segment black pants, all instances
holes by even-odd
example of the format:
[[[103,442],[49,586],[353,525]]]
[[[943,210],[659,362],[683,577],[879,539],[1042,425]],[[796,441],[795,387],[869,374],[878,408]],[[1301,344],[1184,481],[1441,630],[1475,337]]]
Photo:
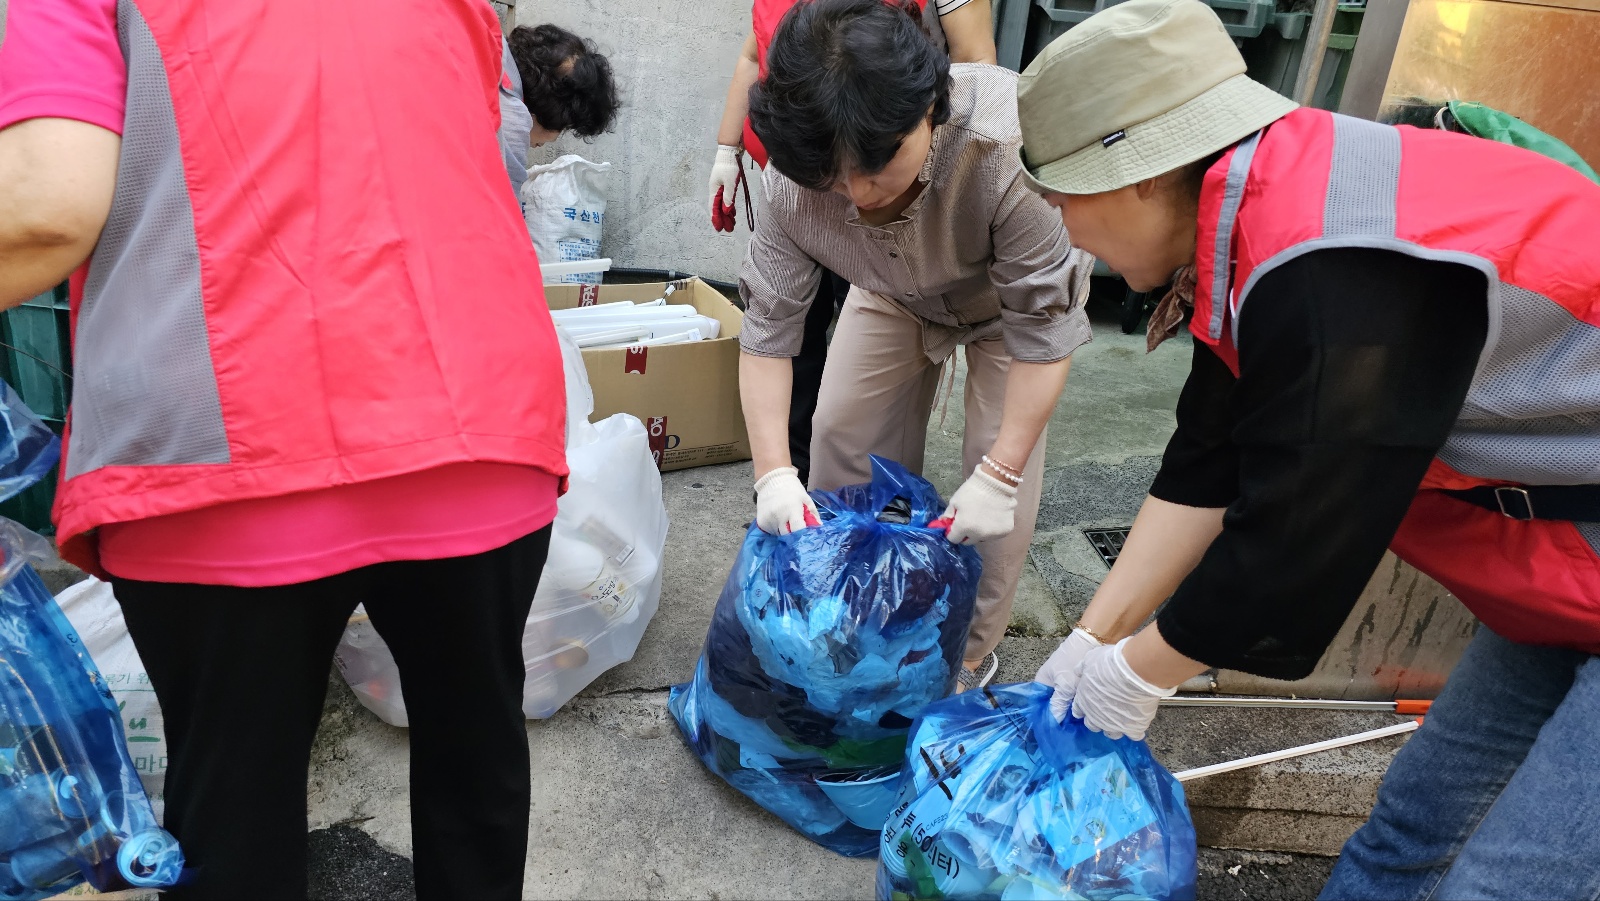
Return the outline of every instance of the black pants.
[[[849,291],[850,284],[843,278],[824,268],[817,293],[805,320],[804,338],[799,355],[793,359],[793,378],[789,422],[789,439],[792,463],[798,469],[801,483],[809,482],[812,421],[817,405],[828,346],[828,332]]]
[[[171,898],[304,898],[307,892],[306,791],[311,746],[321,717],[333,653],[354,607],[361,602],[397,660],[410,728],[411,801],[415,878],[419,898],[520,898],[524,872],[530,798],[528,747],[522,704],[524,673],[521,638],[549,547],[549,528],[474,557],[378,564],[309,583],[271,588],[240,588],[114,580],[115,592],[162,709],[169,748],[165,825],[178,838],[195,873]]]

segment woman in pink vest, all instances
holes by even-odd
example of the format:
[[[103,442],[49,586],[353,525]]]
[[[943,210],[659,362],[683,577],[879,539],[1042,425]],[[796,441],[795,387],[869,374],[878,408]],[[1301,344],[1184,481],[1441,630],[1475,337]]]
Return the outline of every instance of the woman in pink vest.
[[[1388,547],[1453,591],[1484,624],[1422,727],[1395,759],[1370,821],[1347,843],[1325,898],[1592,897],[1600,880],[1600,742],[1600,343],[1600,188],[1574,170],[1532,152],[1457,134],[1386,126],[1296,106],[1245,77],[1245,65],[1214,13],[1198,0],[1129,0],[1086,21],[1046,48],[1018,83],[1024,162],[1035,188],[1060,210],[1073,239],[1145,291],[1179,277],[1152,325],[1152,345],[1178,329],[1184,304],[1193,303],[1194,365],[1177,407],[1178,428],[1121,556],[1075,630],[1037,676],[1057,689],[1057,708],[1110,735],[1140,737],[1173,687],[1213,666],[1291,680],[1312,671]]]
[[[316,0],[11,0],[0,64],[0,303],[12,305],[73,273],[75,387],[56,511],[63,556],[111,580],[163,711],[169,748],[165,825],[180,838],[195,871],[173,897],[304,897],[306,890],[306,776],[334,648],[353,608],[362,603],[398,661],[410,721],[416,888],[420,897],[520,897],[530,806],[521,635],[543,565],[565,468],[562,368],[536,265],[496,144],[504,44],[491,6],[475,0],[402,0],[375,17],[367,7]]]

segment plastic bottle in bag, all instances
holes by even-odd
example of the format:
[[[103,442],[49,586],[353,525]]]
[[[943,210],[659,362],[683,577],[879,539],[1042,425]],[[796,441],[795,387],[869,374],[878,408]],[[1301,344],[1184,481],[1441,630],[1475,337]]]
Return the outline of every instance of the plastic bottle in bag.
[[[553,531],[550,543],[550,552],[543,578],[550,579],[556,597],[577,599],[580,605],[591,606],[606,624],[629,621],[629,614],[637,616],[637,590],[626,582],[618,568],[596,544],[576,540],[563,532]]]
[[[183,857],[174,838],[159,826],[127,751],[120,713],[97,667],[84,650],[83,643],[28,562],[50,553],[48,542],[10,520],[0,519],[0,901],[31,901],[58,894],[86,881],[99,891],[171,886],[182,873]],[[0,386],[0,500],[13,496],[45,475],[59,456],[59,441],[7,385]]]

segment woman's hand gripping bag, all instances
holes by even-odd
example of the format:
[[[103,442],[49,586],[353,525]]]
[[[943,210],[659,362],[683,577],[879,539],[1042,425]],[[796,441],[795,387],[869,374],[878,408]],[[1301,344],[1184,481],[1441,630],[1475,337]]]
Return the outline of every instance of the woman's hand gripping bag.
[[[1194,899],[1197,874],[1196,838],[1181,786],[1153,757],[1145,742],[1105,737],[1071,717],[1058,724],[1048,711],[1052,689],[1034,682],[967,692],[929,707],[915,726],[907,750],[900,794],[883,831],[876,892],[880,901],[916,899]]]
[[[942,531],[927,527],[945,508],[933,486],[897,464],[874,457],[872,482],[831,493],[814,492],[821,524],[787,536],[771,536],[752,525],[717,604],[694,680],[671,689],[670,708],[688,745],[713,772],[812,840],[843,855],[857,857],[875,855],[883,822],[893,804],[910,725],[926,706],[953,690],[973,613],[981,564],[975,549],[950,544]]]

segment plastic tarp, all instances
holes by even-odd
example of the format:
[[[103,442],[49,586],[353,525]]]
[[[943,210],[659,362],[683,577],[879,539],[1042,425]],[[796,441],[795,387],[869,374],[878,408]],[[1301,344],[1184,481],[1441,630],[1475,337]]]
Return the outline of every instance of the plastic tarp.
[[[815,492],[821,525],[778,538],[751,526],[716,607],[693,682],[672,688],[669,706],[687,743],[709,769],[812,840],[848,857],[877,853],[878,833],[892,802],[909,727],[926,706],[953,690],[973,613],[981,563],[975,549],[950,544],[942,531],[927,526],[945,507],[932,485],[894,463],[873,457],[873,482],[832,493]]]
[[[1110,738],[1090,730],[1072,716],[1058,724],[1048,711],[1052,689],[1035,682],[970,691],[930,706],[916,724],[906,752],[899,796],[884,828],[876,888],[878,899],[1194,899],[1197,874],[1196,838],[1181,785],[1155,760],[1145,742]]]
[[[173,837],[160,828],[126,747],[121,716],[105,680],[28,560],[49,555],[49,543],[10,520],[0,520],[0,765],[0,901],[48,898],[86,882],[101,892],[171,886],[181,874],[184,859]],[[16,494],[46,474],[59,456],[59,442],[6,385],[0,403],[0,499]]]

